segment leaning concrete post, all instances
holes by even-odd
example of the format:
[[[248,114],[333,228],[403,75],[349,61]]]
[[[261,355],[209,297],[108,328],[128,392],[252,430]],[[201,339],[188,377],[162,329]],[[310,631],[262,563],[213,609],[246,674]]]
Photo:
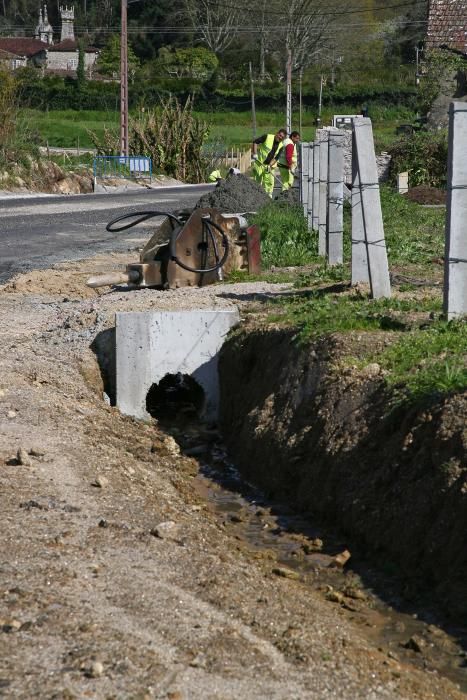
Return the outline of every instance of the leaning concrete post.
[[[312,229],[313,213],[313,177],[314,155],[314,142],[310,142],[308,152],[308,169],[307,188],[308,192],[307,197],[307,214],[308,230],[311,231]]]
[[[301,161],[302,165],[301,170],[301,190],[302,196],[301,200],[305,217],[309,216],[308,215],[308,188],[309,166],[309,157],[310,143],[301,143]]]
[[[360,186],[360,181],[357,158],[356,156],[357,150],[355,142],[355,133],[352,133],[352,175],[351,208],[352,212],[351,221],[351,284],[354,285],[360,283],[370,284],[369,269],[364,225],[363,214],[363,209]]]
[[[329,131],[324,129],[319,131],[320,151],[319,176],[319,206],[318,215],[319,219],[318,224],[319,235],[318,246],[318,254],[322,256],[326,256],[326,241],[327,219],[327,191],[328,169],[328,143]]]
[[[391,292],[388,263],[381,206],[378,176],[371,120],[357,117],[353,122],[353,129],[355,136],[355,140],[357,164],[359,175],[359,184],[363,215],[363,221],[368,260],[369,275],[372,298],[390,297]]]
[[[314,231],[318,231],[319,225],[319,175],[320,153],[320,144],[318,138],[318,134],[316,134],[313,151],[313,176],[312,199],[312,227]]]
[[[329,132],[328,180],[327,248],[326,252],[329,265],[343,264],[343,206],[344,198],[343,194],[344,164],[344,134],[338,130]]]
[[[445,260],[444,299],[444,310],[448,319],[459,318],[467,315],[467,160],[467,104],[460,102],[454,102],[450,104],[449,119],[448,186],[446,225]]]

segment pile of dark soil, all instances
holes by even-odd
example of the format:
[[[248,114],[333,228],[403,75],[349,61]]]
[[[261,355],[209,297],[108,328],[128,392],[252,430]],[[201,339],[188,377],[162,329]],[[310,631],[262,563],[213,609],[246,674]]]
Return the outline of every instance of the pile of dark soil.
[[[196,208],[215,208],[220,210],[224,213],[256,212],[263,206],[267,204],[271,201],[269,197],[257,183],[243,175],[239,174],[228,177],[226,180],[221,180],[215,189],[200,198],[195,207]]]
[[[299,193],[298,188],[293,188],[284,192],[280,192],[275,199],[276,201],[291,205],[299,204]]]
[[[414,202],[425,205],[429,205],[446,204],[446,191],[441,189],[424,185],[422,185],[409,189],[409,190],[405,197]]]

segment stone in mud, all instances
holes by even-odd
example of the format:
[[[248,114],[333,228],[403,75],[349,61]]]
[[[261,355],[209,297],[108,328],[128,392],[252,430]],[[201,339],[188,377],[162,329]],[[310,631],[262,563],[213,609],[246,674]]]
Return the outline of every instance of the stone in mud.
[[[169,436],[167,436],[164,440],[163,444],[165,448],[170,454],[175,455],[179,455],[180,453],[180,448],[178,444],[173,437]]]
[[[331,590],[326,593],[326,600],[337,603],[341,604],[344,603],[344,598],[343,594],[339,592],[334,590]]]
[[[300,574],[293,570],[283,567],[275,567],[272,569],[272,573],[278,576],[294,580],[300,580]]]
[[[335,567],[342,568],[344,567],[351,557],[351,553],[347,550],[344,550],[344,551],[336,555],[333,559],[330,565]]]
[[[422,653],[425,648],[426,648],[427,644],[426,640],[421,637],[422,636],[417,635],[413,635],[403,646],[408,649],[410,649],[418,653]]]
[[[261,187],[254,181],[243,175],[236,175],[223,180],[210,192],[202,196],[197,203],[195,208],[214,208],[218,209],[223,213],[233,213],[256,212],[271,201],[269,197]]]
[[[322,540],[318,538],[312,540],[303,544],[302,547],[305,554],[310,554],[323,549],[324,544]]]

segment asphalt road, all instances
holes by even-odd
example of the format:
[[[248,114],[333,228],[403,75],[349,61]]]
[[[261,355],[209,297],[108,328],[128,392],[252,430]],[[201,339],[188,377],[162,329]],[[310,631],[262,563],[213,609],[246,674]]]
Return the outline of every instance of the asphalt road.
[[[0,283],[4,283],[15,274],[33,269],[40,269],[65,260],[77,259],[108,250],[123,250],[143,244],[149,237],[150,222],[121,233],[108,233],[105,229],[108,222],[121,214],[133,211],[154,210],[170,211],[193,206],[202,194],[213,188],[211,184],[198,186],[166,187],[155,190],[132,191],[122,194],[100,194],[69,196],[49,196],[20,198],[8,197],[0,198]]]

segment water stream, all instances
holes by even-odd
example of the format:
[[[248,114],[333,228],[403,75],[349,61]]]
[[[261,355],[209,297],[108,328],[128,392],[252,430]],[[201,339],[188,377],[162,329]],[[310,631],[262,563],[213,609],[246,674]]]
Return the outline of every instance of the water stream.
[[[337,534],[324,528],[309,515],[296,514],[284,503],[272,502],[259,490],[244,480],[234,465],[230,463],[219,437],[213,430],[207,431],[201,427],[183,427],[170,429],[185,453],[196,457],[201,465],[194,483],[196,492],[205,502],[207,507],[229,534],[241,541],[253,552],[263,552],[266,558],[271,559],[271,570],[279,575],[295,578],[333,604],[338,605],[364,636],[391,659],[405,663],[411,663],[425,672],[444,675],[467,694],[467,630],[445,625],[440,616],[413,600],[409,603],[401,595],[402,585],[360,557],[351,556],[351,546]]]

